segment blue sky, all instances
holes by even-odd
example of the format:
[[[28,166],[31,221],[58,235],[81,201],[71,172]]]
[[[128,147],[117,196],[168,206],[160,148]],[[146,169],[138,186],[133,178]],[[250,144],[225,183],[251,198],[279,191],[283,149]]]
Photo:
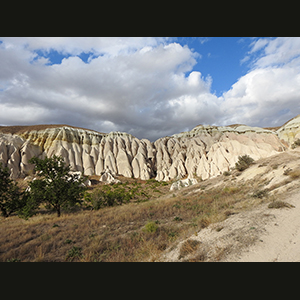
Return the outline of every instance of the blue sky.
[[[249,49],[249,43],[245,42],[251,38],[233,37],[178,37],[173,40],[184,46],[186,45],[196,53],[199,54],[196,58],[197,62],[192,70],[201,72],[204,77],[210,75],[213,79],[211,88],[213,92],[220,96],[223,92],[228,90],[236,82],[238,78],[245,74],[249,68],[245,63],[240,63]],[[37,55],[36,59],[41,56],[49,59],[48,65],[56,64],[60,64],[63,59],[72,56],[68,53],[62,53],[55,50],[46,51],[36,50]],[[91,52],[83,52],[77,55],[79,57],[86,63],[88,63],[88,59],[98,57]]]
[[[280,126],[289,119],[300,113],[300,38],[281,37],[277,38],[254,37],[106,37],[5,37],[0,39],[0,125],[65,124],[89,128],[103,132],[124,131],[141,138],[148,138],[152,141],[160,137],[192,129],[198,124],[227,125],[235,123],[241,123],[253,126]]]
[[[236,82],[238,78],[245,74],[248,68],[247,68],[246,64],[242,64],[241,61],[249,49],[249,42],[245,42],[250,38],[232,37],[217,37],[195,38],[178,38],[179,43],[183,45],[186,44],[191,48],[196,49],[194,50],[202,56],[197,60],[197,64],[194,66],[194,70],[200,71],[205,78],[208,74],[213,78],[212,89],[218,96],[221,96],[222,92],[226,91]]]
[[[48,51],[37,50],[34,52],[38,55],[32,60],[35,61],[41,57],[43,57],[49,60],[49,62],[45,65],[61,64],[62,60],[65,59],[66,59],[72,56],[72,54],[68,53],[63,53],[52,49]],[[99,56],[93,54],[93,52],[83,52],[77,55],[83,62],[87,63],[89,62],[89,58],[95,58]]]

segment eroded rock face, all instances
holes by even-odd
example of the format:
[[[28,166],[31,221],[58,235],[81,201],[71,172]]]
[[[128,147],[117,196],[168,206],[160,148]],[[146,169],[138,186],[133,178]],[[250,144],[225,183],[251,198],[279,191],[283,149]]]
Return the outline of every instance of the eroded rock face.
[[[293,144],[295,140],[300,139],[300,114],[285,124],[280,128],[277,131],[277,133],[278,137],[286,142],[290,145],[292,145]]]
[[[102,175],[99,180],[100,181],[105,183],[106,184],[110,184],[121,183],[121,181],[113,177],[113,176],[110,171],[111,170],[106,170]]]
[[[71,170],[81,172],[85,175],[100,175],[108,169],[112,176],[121,175],[128,177],[140,178],[146,180],[153,178],[160,181],[167,181],[171,179],[192,178],[196,176],[203,179],[219,175],[233,167],[238,159],[239,155],[249,154],[254,160],[272,155],[285,150],[288,142],[293,140],[288,138],[293,134],[293,139],[300,137],[300,132],[297,128],[298,124],[295,120],[291,124],[287,123],[284,128],[280,128],[277,132],[256,127],[241,125],[227,127],[207,126],[199,125],[190,131],[159,139],[153,143],[145,139],[140,140],[130,134],[119,132],[112,132],[108,134],[65,126],[35,130],[29,130],[19,133],[12,134],[0,132],[0,161],[10,169],[12,178],[24,177],[32,172],[33,166],[29,164],[30,158],[34,156],[42,157],[56,155],[64,157],[66,163],[71,165]]]
[[[238,156],[248,154],[255,160],[272,155],[285,150],[285,146],[280,141],[276,134],[272,131],[259,128],[246,126],[228,127],[206,126],[201,125],[188,132],[177,134],[171,137],[157,140],[154,144],[157,152],[156,161],[157,180],[169,180],[173,178],[181,178],[187,175],[191,179],[195,175],[203,179],[216,176],[230,170],[238,160]]]
[[[188,179],[180,180],[179,180],[173,183],[170,188],[170,191],[174,191],[179,190],[184,187],[187,187],[195,184],[199,182],[194,178],[186,178]]]

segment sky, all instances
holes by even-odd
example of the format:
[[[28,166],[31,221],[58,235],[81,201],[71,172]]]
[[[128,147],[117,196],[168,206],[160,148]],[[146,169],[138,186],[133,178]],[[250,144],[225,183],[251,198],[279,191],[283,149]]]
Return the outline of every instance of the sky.
[[[237,123],[263,127],[279,126],[300,113],[300,37],[110,37],[0,37],[0,125],[65,124],[87,128],[103,132],[120,131],[129,133],[139,138],[146,138],[152,141],[162,137],[189,130],[200,124],[224,126]]]

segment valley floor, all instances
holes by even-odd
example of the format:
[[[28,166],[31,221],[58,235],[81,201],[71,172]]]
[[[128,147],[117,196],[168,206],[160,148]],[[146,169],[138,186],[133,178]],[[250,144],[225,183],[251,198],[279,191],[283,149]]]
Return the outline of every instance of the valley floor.
[[[241,173],[236,170],[208,180],[201,181],[195,185],[183,188],[179,191],[169,191],[171,183],[166,185],[152,180],[146,181],[126,179],[121,186],[134,190],[138,197],[134,202],[120,206],[104,208],[97,211],[85,209],[71,213],[65,213],[58,219],[55,214],[42,211],[37,215],[26,221],[14,216],[7,218],[0,218],[0,261],[170,261],[181,262],[222,261],[226,262],[245,261],[300,261],[300,150],[296,149],[257,161],[249,168]],[[97,184],[92,191],[103,188],[102,184]]]

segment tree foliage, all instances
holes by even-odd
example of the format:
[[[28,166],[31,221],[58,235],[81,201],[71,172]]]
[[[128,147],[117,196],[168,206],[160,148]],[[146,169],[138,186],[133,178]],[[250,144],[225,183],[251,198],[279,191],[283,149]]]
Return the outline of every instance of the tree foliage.
[[[21,192],[17,185],[14,181],[10,179],[9,169],[7,167],[3,169],[2,163],[0,163],[0,208],[2,216],[7,217],[12,213],[21,209],[23,205],[23,199],[24,193]]]
[[[35,165],[35,169],[38,178],[34,180],[29,184],[30,188],[30,196],[32,204],[46,203],[46,207],[53,208],[57,213],[58,218],[61,213],[61,208],[67,209],[73,207],[77,204],[80,204],[84,192],[86,188],[83,183],[86,179],[84,177],[78,174],[74,174],[70,173],[70,166],[65,164],[62,157],[54,156],[53,157],[42,159],[34,157],[28,162]]]

